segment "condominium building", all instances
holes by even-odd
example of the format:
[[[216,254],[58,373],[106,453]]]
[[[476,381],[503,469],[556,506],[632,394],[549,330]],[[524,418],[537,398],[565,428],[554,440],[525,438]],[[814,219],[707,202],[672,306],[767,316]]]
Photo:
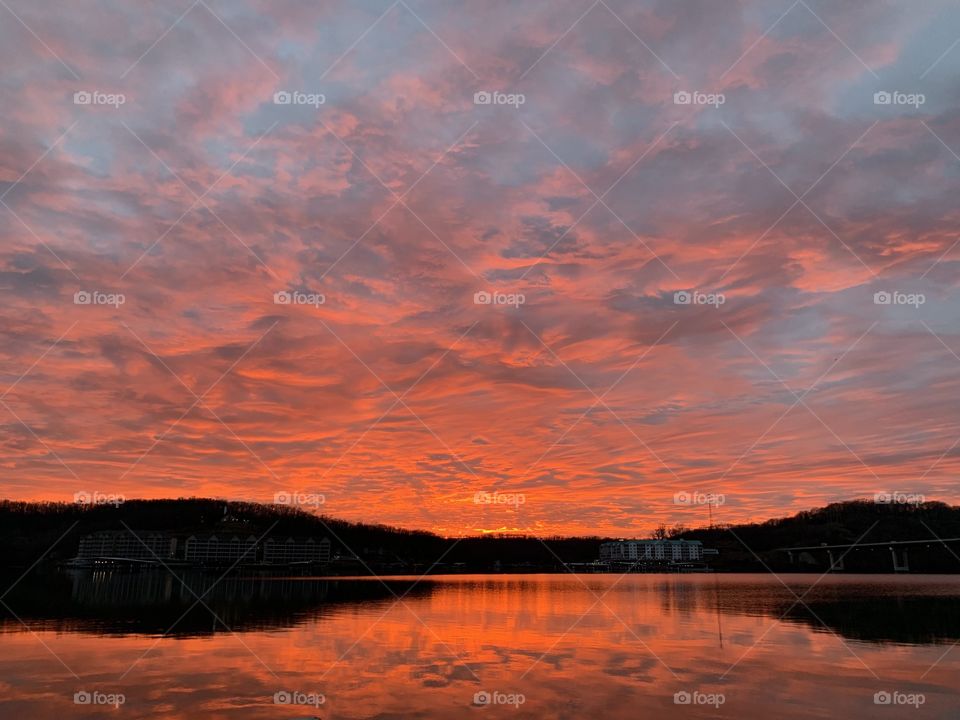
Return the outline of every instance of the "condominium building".
[[[691,541],[679,539],[652,539],[650,540],[622,540],[603,543],[600,547],[600,560],[606,562],[662,562],[669,563],[699,561],[703,561],[703,549],[701,541]]]
[[[242,539],[239,535],[219,537],[215,535],[192,535],[186,539],[184,559],[188,561],[206,563],[243,562],[251,564],[256,562],[257,558],[256,554],[257,540],[252,534]]]
[[[139,561],[181,561],[198,564],[288,565],[298,563],[328,563],[331,558],[331,541],[327,538],[272,537],[260,543],[254,535],[222,534],[196,534],[186,537],[155,531],[147,532],[123,530],[97,532],[80,537],[78,552],[73,564],[89,565],[94,561],[134,560]]]
[[[165,560],[174,557],[176,546],[176,540],[169,533],[121,530],[123,531],[102,531],[80,537],[77,558],[89,560],[101,558],[134,559],[139,560]]]
[[[331,543],[326,537],[316,541],[314,538],[298,539],[291,537],[284,539],[270,537],[263,543],[263,562],[271,564],[286,564],[304,562],[316,562],[325,563],[329,562],[331,553]]]

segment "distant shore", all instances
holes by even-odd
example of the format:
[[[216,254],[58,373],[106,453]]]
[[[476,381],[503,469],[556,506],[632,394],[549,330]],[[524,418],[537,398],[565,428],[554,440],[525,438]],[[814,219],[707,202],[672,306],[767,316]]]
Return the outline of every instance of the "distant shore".
[[[208,498],[127,501],[114,504],[0,502],[0,568],[60,567],[78,558],[110,556],[111,550],[90,550],[89,544],[107,533],[127,539],[122,563],[178,564],[193,557],[199,560],[183,566],[233,567],[267,566],[287,572],[319,570],[332,577],[373,575],[497,573],[701,572],[852,573],[960,573],[960,508],[937,502],[905,504],[852,500],[761,523],[690,528],[679,526],[658,529],[660,539],[701,542],[705,555],[699,567],[666,567],[634,560],[607,567],[600,560],[600,546],[617,539],[604,537],[540,537],[529,535],[493,535],[449,539],[427,532],[344,521],[284,505],[267,505]],[[151,546],[137,555],[129,550],[139,543]]]

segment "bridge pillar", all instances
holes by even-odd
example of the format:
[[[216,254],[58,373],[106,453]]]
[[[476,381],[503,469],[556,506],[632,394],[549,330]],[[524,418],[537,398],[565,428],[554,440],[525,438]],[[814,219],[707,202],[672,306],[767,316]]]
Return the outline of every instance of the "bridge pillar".
[[[897,551],[891,546],[890,548],[894,572],[910,572],[908,557],[908,553],[906,549],[902,549],[902,564],[898,559]]]
[[[835,563],[832,550],[828,550],[829,566],[828,571],[839,570],[844,570],[843,559],[843,554]]]

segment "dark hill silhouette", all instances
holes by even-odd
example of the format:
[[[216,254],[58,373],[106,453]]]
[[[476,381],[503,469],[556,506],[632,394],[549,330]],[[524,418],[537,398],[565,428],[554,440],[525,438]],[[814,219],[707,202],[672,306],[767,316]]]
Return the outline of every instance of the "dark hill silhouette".
[[[922,569],[934,572],[960,572],[960,544],[950,544],[948,549],[939,540],[960,537],[960,508],[940,502],[927,502],[916,504],[878,503],[867,500],[854,500],[830,504],[824,507],[800,512],[793,516],[768,520],[764,522],[675,531],[688,539],[698,539],[707,547],[718,548],[724,566],[761,571],[768,567],[778,572],[801,569],[790,563],[786,552],[777,552],[781,548],[804,547],[824,545],[863,545],[865,549],[852,551],[847,557],[850,562],[856,560],[857,569],[889,571],[889,549],[885,547],[868,548],[868,544],[910,540],[926,541],[910,551],[918,562],[924,557]],[[876,553],[875,561],[864,563],[866,553]],[[809,570],[826,570],[828,563],[823,562],[821,567],[810,567]],[[827,557],[822,553],[814,553],[822,561]],[[845,551],[841,550],[834,554],[838,557]]]

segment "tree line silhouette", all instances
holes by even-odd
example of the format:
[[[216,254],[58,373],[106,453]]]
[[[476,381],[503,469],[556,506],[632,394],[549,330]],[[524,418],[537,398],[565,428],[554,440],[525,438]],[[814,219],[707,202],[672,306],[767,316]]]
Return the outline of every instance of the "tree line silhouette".
[[[358,572],[412,569],[422,572],[434,566],[435,571],[466,568],[481,571],[537,569],[563,571],[568,565],[596,561],[604,537],[541,537],[507,534],[448,539],[430,532],[375,524],[357,523],[316,515],[294,507],[204,498],[181,498],[88,505],[73,503],[0,501],[0,566],[28,566],[41,558],[50,564],[74,558],[81,536],[103,530],[165,531],[178,534],[216,533],[228,535],[328,537],[338,558],[355,563]],[[886,504],[854,499],[762,522],[694,528],[661,526],[653,533],[655,537],[697,540],[720,553],[710,564],[717,570],[759,571],[797,569],[778,548],[900,540],[929,540],[931,549],[947,550],[938,539],[960,537],[960,508],[936,501],[913,504]],[[941,572],[960,572],[960,546],[938,554],[939,562],[929,569]]]

